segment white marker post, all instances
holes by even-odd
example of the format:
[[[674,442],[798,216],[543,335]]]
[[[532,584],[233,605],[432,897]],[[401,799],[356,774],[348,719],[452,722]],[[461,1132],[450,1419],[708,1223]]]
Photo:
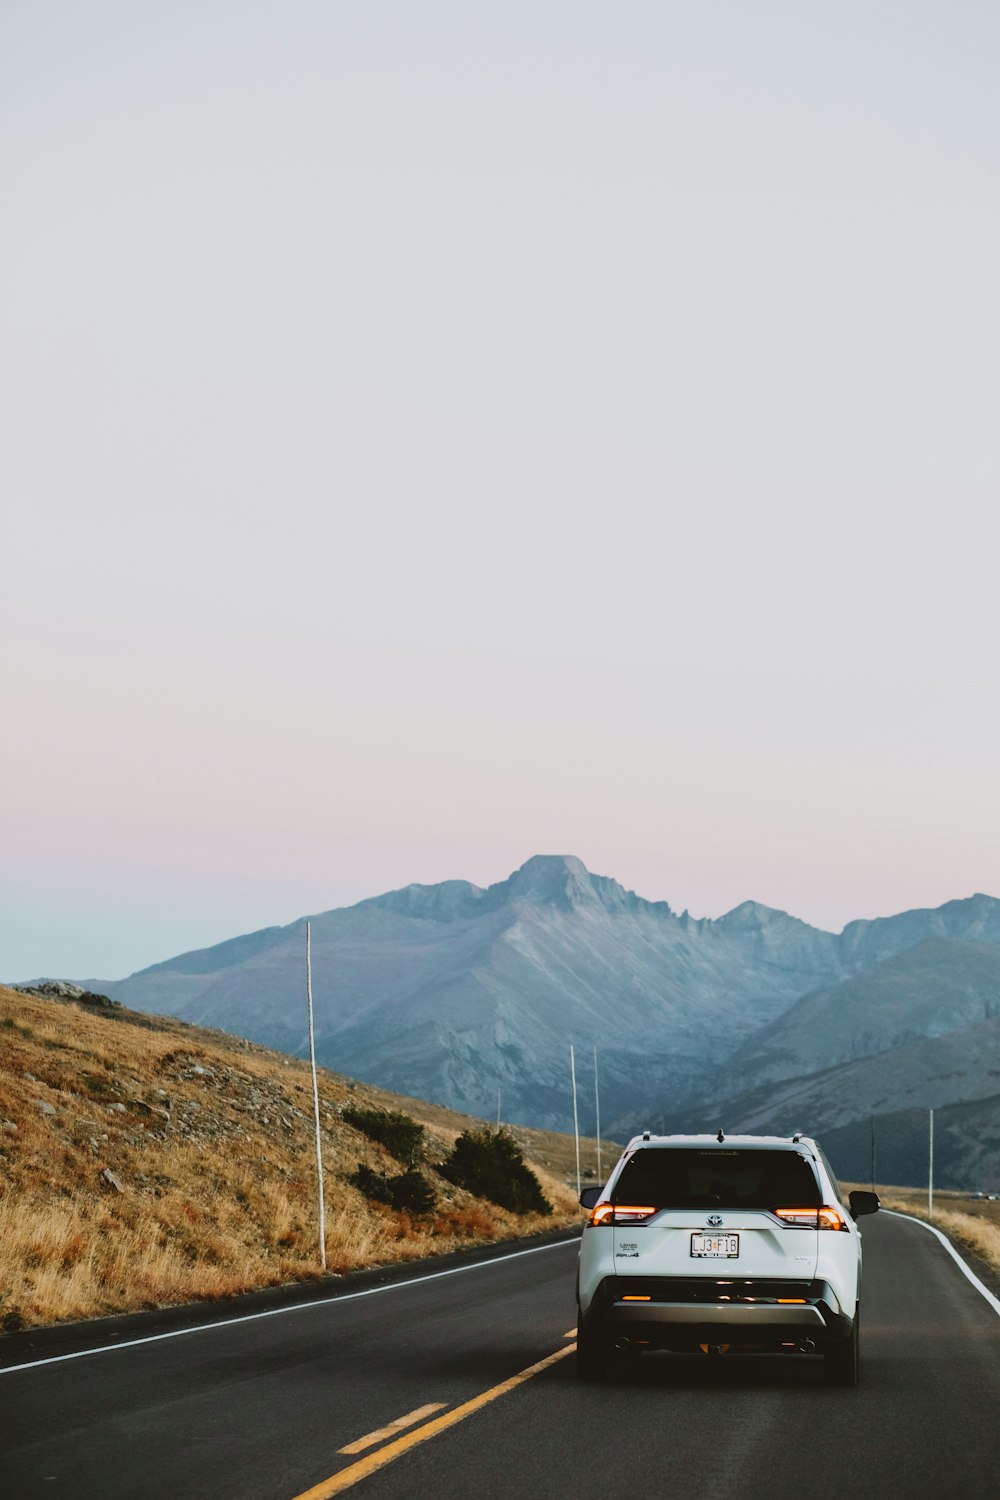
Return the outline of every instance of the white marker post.
[[[571,1043],[570,1049],[574,1128],[576,1157],[576,1170],[577,1190],[578,1198],[581,1191],[580,1151],[576,1081],[575,1072],[575,1061],[574,1048]]]
[[[928,1216],[933,1218],[933,1188],[934,1166],[934,1111],[930,1108],[929,1113],[929,1166],[928,1189]]]
[[[603,1184],[603,1178],[601,1158],[601,1133],[600,1114],[598,1068],[598,1051],[595,1043],[593,1050],[594,1058],[595,1100],[597,1153],[597,1176],[599,1184]]]
[[[317,1159],[320,1255],[322,1269],[326,1271],[325,1228],[325,1209],[318,1084],[314,1041],[313,1002],[311,980],[311,923],[307,920],[306,929],[306,980],[309,1040],[314,1102],[316,1155]]]

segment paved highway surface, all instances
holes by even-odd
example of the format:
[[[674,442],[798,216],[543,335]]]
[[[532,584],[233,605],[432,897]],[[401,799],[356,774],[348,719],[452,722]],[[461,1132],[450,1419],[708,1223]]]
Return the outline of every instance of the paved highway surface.
[[[322,1500],[349,1490],[361,1500],[514,1500],[602,1500],[625,1495],[691,1500],[770,1500],[781,1494],[897,1500],[995,1500],[1000,1494],[1000,1318],[925,1227],[884,1214],[866,1221],[862,1385],[856,1389],[826,1389],[819,1360],[787,1356],[646,1356],[611,1386],[578,1385],[572,1363],[575,1242],[558,1244],[428,1277],[426,1266],[388,1287],[141,1344],[28,1367],[0,1369],[0,1495],[6,1500],[56,1496],[82,1500]],[[17,1360],[47,1357],[20,1344]],[[11,1360],[11,1345],[0,1344],[0,1363]]]

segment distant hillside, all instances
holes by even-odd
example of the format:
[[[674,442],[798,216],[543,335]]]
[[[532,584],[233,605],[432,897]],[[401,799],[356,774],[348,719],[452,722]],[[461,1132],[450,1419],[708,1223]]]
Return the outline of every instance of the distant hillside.
[[[1000,1193],[1000,1093],[988,1098],[935,1110],[935,1182],[939,1187],[969,1192]],[[878,1181],[912,1185],[926,1184],[928,1175],[928,1110],[922,1109],[894,1113],[876,1118],[876,1161]],[[823,1132],[822,1142],[837,1170],[845,1179],[864,1181],[869,1177],[871,1154],[871,1121],[862,1119],[839,1129]]]
[[[674,1127],[707,1129],[722,1123],[729,1130],[787,1133],[804,1128],[818,1135],[868,1117],[988,1099],[1000,1091],[1000,1018],[993,1018],[936,1038],[919,1038],[875,1055],[840,1064],[806,1076],[761,1085],[726,1098],[720,1095],[707,1107],[690,1106],[669,1117]]]
[[[721,1082],[709,1104],[695,1102],[666,1112],[668,1128],[728,1130],[788,1134],[801,1129],[820,1137],[842,1175],[857,1178],[866,1174],[874,1116],[881,1179],[908,1185],[927,1177],[927,1111],[933,1107],[939,1119],[941,1183],[956,1189],[992,1191],[1000,1180],[1000,948],[931,939],[832,990],[805,998],[731,1060],[721,1074],[738,1087],[729,1095]],[[788,1077],[783,1073],[847,1053],[850,1059]],[[741,1089],[743,1079],[763,1080]]]
[[[838,1063],[890,1050],[916,1037],[942,1037],[980,1020],[1000,1016],[1000,948],[983,943],[930,938],[829,989],[807,995],[735,1053],[728,1074],[757,1084],[812,1073]]]

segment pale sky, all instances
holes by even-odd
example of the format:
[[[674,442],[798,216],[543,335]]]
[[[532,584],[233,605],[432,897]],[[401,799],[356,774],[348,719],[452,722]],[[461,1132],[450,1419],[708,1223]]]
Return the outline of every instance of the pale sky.
[[[3,237],[0,413],[3,479],[2,978],[116,976],[184,950],[416,881],[500,879],[533,853],[571,853],[647,896],[712,917],[751,897],[824,926],[1000,888],[1000,538],[996,368],[1000,352],[1000,10],[984,1],[471,3],[6,0],[0,18]]]

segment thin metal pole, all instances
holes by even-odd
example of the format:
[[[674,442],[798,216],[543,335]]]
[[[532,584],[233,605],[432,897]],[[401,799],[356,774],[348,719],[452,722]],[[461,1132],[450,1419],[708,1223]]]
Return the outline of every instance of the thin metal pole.
[[[595,1043],[593,1051],[594,1055],[595,1103],[596,1125],[597,1155],[597,1177],[599,1183],[603,1183],[603,1178],[601,1156],[601,1134],[598,1065],[598,1051]]]
[[[575,1063],[574,1048],[571,1043],[570,1050],[574,1128],[576,1156],[576,1169],[577,1191],[578,1197],[581,1191],[580,1150]]]
[[[496,1125],[497,1133],[499,1134],[501,1123],[501,1089],[498,1085],[497,1104],[497,1121]]]
[[[875,1117],[873,1113],[871,1117],[870,1129],[871,1135],[871,1183],[873,1193],[876,1189],[876,1182],[877,1178],[876,1169],[876,1130]]]
[[[311,923],[307,920],[306,929],[306,979],[309,1039],[314,1101],[316,1158],[317,1163],[319,1219],[319,1244],[322,1269],[326,1271],[325,1226],[325,1209],[318,1084],[314,1042],[313,1001],[311,979]]]
[[[934,1167],[934,1111],[930,1108],[929,1113],[929,1165],[928,1188],[928,1211],[929,1217],[933,1217],[933,1189]]]

